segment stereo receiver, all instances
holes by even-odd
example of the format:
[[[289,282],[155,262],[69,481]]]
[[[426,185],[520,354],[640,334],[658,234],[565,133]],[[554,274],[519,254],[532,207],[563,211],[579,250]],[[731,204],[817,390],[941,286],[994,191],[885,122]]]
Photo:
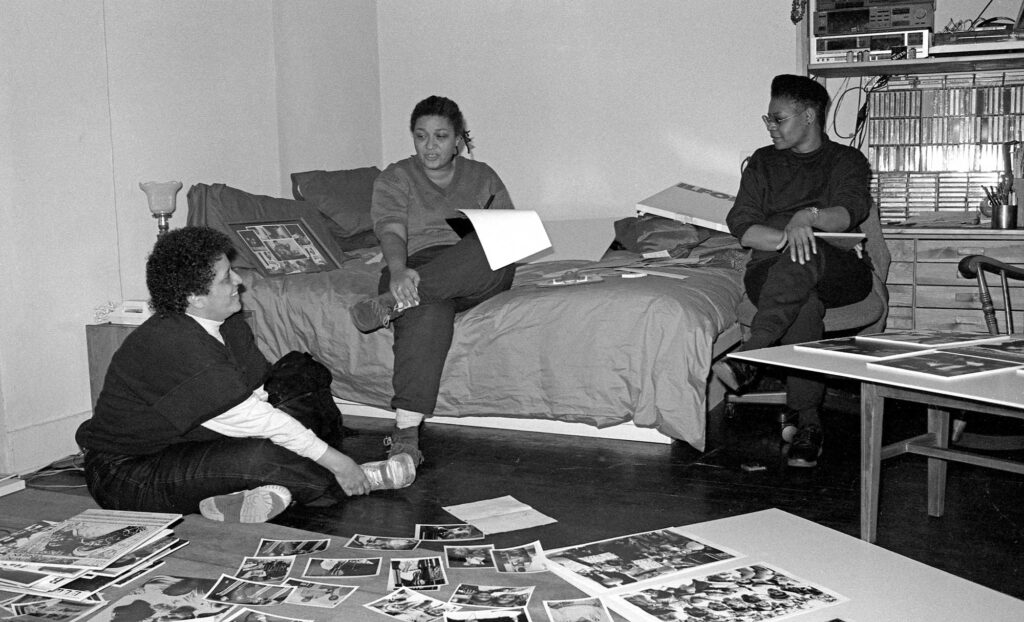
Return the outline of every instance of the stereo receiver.
[[[935,10],[935,0],[818,0],[813,8],[812,35],[824,36],[921,29],[934,30]]]
[[[890,32],[820,37],[811,37],[810,46],[810,63],[847,62],[889,60],[896,58],[926,58],[929,52],[929,33],[926,29],[902,32]]]

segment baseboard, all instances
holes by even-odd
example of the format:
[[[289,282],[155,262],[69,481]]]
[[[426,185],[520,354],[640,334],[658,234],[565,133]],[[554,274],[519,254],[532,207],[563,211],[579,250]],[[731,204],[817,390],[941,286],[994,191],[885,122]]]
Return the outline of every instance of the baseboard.
[[[82,422],[91,416],[91,410],[65,416],[58,419],[34,423],[22,428],[8,430],[7,446],[9,453],[0,446],[0,472],[6,472],[23,474],[32,473],[49,465],[55,461],[76,453],[80,450],[75,440],[75,433]]]
[[[536,432],[584,437],[666,444],[671,444],[673,439],[652,428],[640,428],[629,422],[603,428],[599,428],[586,424],[543,419],[533,419],[490,416],[448,417],[435,415],[428,418],[431,424],[455,425]],[[335,397],[335,402],[343,414],[376,418],[394,419],[394,413],[388,410],[356,403]]]

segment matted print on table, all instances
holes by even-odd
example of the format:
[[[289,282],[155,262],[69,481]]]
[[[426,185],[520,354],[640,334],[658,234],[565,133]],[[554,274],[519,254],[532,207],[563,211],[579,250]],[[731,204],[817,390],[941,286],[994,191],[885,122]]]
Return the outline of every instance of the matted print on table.
[[[274,276],[304,273],[312,273],[333,270],[339,267],[339,260],[330,253],[324,245],[315,235],[302,218],[284,220],[233,222],[228,224],[232,231],[240,241],[239,251],[249,256],[260,273],[265,276]]]
[[[607,605],[625,618],[634,622],[688,622],[695,619],[710,619],[732,622],[760,622],[783,619],[845,602],[847,598],[828,589],[797,577],[772,565],[762,562],[751,565],[736,567],[711,574],[676,578],[669,582],[607,597]]]

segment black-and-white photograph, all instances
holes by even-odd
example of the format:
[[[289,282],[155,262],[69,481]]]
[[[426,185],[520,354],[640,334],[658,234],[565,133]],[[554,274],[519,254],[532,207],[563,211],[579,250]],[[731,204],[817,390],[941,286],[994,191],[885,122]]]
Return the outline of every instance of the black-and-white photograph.
[[[149,579],[103,609],[91,619],[97,622],[160,622],[182,612],[188,612],[189,617],[201,618],[219,616],[230,608],[231,603],[213,602],[204,597],[217,582],[213,579],[186,576],[160,575]],[[223,574],[222,578],[232,579]]]
[[[244,557],[235,575],[237,578],[264,582],[279,582],[284,580],[288,575],[295,561],[295,557]]]
[[[920,355],[868,362],[868,366],[893,371],[898,371],[943,380],[954,380],[978,375],[995,373],[1022,367],[1022,363],[966,355],[953,352],[939,350],[925,352]]]
[[[286,540],[262,539],[254,555],[260,557],[290,556],[317,553],[326,550],[329,546],[331,541],[328,537],[323,539],[303,540]]]
[[[547,570],[539,541],[525,545],[503,549],[495,549],[490,552],[496,571],[504,573],[522,573],[541,572]]]
[[[415,538],[425,541],[446,541],[469,540],[479,540],[484,538],[483,532],[473,525],[462,523],[457,524],[416,524]]]
[[[263,610],[256,610],[243,607],[234,611],[224,618],[223,622],[312,622],[309,620],[276,615],[271,614]]]
[[[364,577],[375,576],[380,573],[382,562],[382,557],[371,557],[367,558],[313,558],[309,560],[302,574],[303,577]]]
[[[430,557],[408,558],[394,558],[389,561],[389,568],[388,589],[392,590],[404,587],[417,590],[430,589],[448,584],[441,557],[436,555]]]
[[[249,255],[260,273],[267,276],[320,272],[339,268],[339,260],[330,253],[327,248],[314,234],[306,222],[301,219],[279,221],[255,221],[230,223],[231,229],[243,244],[236,245],[238,252]]]
[[[494,547],[490,544],[485,545],[472,545],[444,546],[444,550],[447,564],[449,568],[465,568],[469,569],[480,568],[494,568],[494,560],[491,555]]]
[[[376,550],[411,550],[416,548],[420,545],[420,540],[413,538],[408,538],[385,536],[378,536],[359,534],[355,534],[345,544],[345,548]]]
[[[444,622],[530,622],[533,621],[526,608],[511,608],[509,609],[469,610],[446,613],[444,617]]]
[[[457,611],[461,608],[407,588],[401,588],[367,604],[363,605],[372,610],[405,622],[433,622],[442,620],[446,613]]]
[[[695,619],[710,619],[733,622],[748,622],[772,620],[819,609],[846,601],[845,597],[801,579],[768,564],[761,563],[724,570],[716,573],[676,580],[655,587],[624,593],[616,597],[628,604],[633,615],[625,615],[630,620],[657,622],[688,622]]]
[[[551,622],[612,622],[611,616],[607,609],[600,599],[593,597],[587,598],[560,600],[544,600],[543,605]]]
[[[262,606],[282,603],[295,588],[293,587],[240,579],[223,574],[206,594],[205,598],[213,602],[257,606]]]
[[[536,586],[490,586],[467,584],[463,583],[457,586],[448,602],[465,606],[488,608],[500,608],[527,607]]]
[[[295,588],[293,592],[286,598],[285,603],[324,608],[333,608],[339,605],[356,590],[358,586],[346,586],[314,582],[297,579],[288,579],[284,584]]]
[[[719,545],[712,544],[673,529],[661,529],[548,551],[546,555],[551,569],[571,582],[582,582],[583,586],[594,588],[599,591],[650,579],[735,558],[738,554]]]

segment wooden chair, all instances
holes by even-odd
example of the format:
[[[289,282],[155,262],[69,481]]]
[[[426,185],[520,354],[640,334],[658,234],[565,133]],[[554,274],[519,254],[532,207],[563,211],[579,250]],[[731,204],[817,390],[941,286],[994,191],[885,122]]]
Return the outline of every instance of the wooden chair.
[[[866,299],[853,304],[826,310],[824,318],[825,333],[872,333],[884,331],[888,313],[888,293],[886,282],[891,261],[891,255],[884,239],[877,205],[873,205],[869,216],[860,226],[865,235],[865,251],[871,259],[874,271],[872,292]],[[737,404],[769,404],[784,405],[786,401],[785,391],[754,391],[740,395],[730,394],[726,395],[726,411],[729,415]],[[757,308],[745,295],[738,310],[739,320],[745,331],[751,323]]]
[[[1024,281],[1024,267],[1013,266],[983,255],[969,255],[960,261],[958,267],[960,275],[977,280],[978,298],[989,333],[993,335],[1007,335],[1014,334],[1014,312],[1012,301],[1014,290],[1011,286],[1011,281]],[[952,443],[965,448],[1002,451],[1015,450],[1024,448],[1024,435],[991,435],[966,432],[967,418],[955,418],[952,430]],[[994,299],[985,275],[998,275],[1001,295]],[[997,311],[1000,307],[1003,312],[1001,323]]]

